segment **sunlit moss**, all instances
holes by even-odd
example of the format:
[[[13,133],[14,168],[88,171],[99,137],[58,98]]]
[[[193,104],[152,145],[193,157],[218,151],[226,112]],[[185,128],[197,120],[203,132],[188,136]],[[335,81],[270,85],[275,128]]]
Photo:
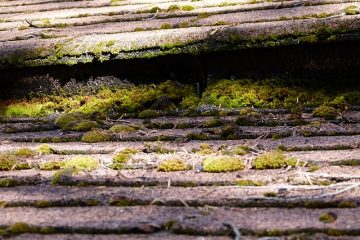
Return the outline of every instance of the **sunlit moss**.
[[[84,142],[90,143],[101,142],[105,142],[111,140],[111,136],[108,132],[98,129],[94,129],[94,130],[87,132],[82,136],[81,141]]]
[[[16,157],[13,155],[4,153],[0,153],[0,171],[7,171],[12,170],[15,165],[18,161]]]
[[[17,156],[26,157],[34,157],[36,154],[37,153],[33,150],[29,148],[21,148],[17,150],[13,153]]]
[[[227,172],[236,171],[240,170],[244,168],[244,163],[239,159],[235,157],[227,157],[223,156],[225,157],[213,157],[207,158],[203,161],[202,165],[205,172]]]
[[[71,159],[64,161],[64,168],[72,168],[76,170],[83,171],[91,171],[96,169],[99,165],[99,161],[91,157],[87,156],[76,156]]]
[[[263,154],[254,159],[253,163],[253,167],[256,169],[273,169],[280,168],[288,166],[295,166],[297,162],[298,161],[294,158],[287,158],[283,152],[279,150],[276,150],[266,153]]]
[[[39,169],[43,170],[48,171],[58,170],[64,167],[65,165],[65,163],[61,161],[48,161],[50,162],[45,162],[40,164],[39,167]]]
[[[171,158],[171,159],[164,160],[164,161],[160,163],[158,167],[158,171],[170,172],[171,171],[183,171],[192,169],[192,166],[188,164],[186,164],[183,160],[175,158]]]
[[[38,146],[36,150],[40,155],[46,155],[55,153],[55,151],[52,147],[51,145],[47,144],[42,144]]]

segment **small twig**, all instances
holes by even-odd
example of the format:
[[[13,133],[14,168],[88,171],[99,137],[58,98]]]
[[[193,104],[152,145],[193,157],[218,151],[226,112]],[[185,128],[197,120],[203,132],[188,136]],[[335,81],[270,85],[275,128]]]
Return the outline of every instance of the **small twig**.
[[[159,11],[157,8],[156,12],[152,17],[143,19],[144,20],[152,20],[156,18],[159,13]]]
[[[235,235],[234,240],[240,240],[241,238],[241,234],[239,230],[234,224],[230,223],[223,223],[223,225],[231,229],[234,234]]]
[[[33,24],[31,20],[30,22],[28,19],[25,19],[26,23],[28,23],[30,27],[39,28],[40,28],[40,27]]]
[[[338,195],[351,190],[360,186],[360,182],[357,183],[342,189],[334,192],[332,193],[326,193],[315,197],[318,198],[333,196]]]

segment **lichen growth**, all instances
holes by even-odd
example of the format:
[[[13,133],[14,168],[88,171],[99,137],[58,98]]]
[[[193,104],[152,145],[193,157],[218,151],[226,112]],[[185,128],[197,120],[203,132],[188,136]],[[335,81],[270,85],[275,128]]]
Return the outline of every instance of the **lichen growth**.
[[[167,172],[174,171],[183,171],[192,169],[192,166],[188,164],[186,164],[183,160],[175,158],[169,158],[171,159],[167,159],[160,163],[157,169],[159,171]]]
[[[98,129],[94,129],[94,130],[87,132],[82,136],[81,141],[83,142],[90,143],[101,142],[105,142],[111,140],[111,135],[106,131]]]
[[[260,170],[265,169],[275,169],[284,167],[289,166],[296,166],[297,160],[294,158],[287,158],[283,152],[279,150],[273,150],[273,151],[266,153],[263,154],[254,159],[253,164],[253,168]]]
[[[203,161],[202,165],[205,172],[228,172],[242,170],[244,167],[244,163],[239,159],[235,157],[228,157],[224,156],[222,157],[213,157],[207,158]]]

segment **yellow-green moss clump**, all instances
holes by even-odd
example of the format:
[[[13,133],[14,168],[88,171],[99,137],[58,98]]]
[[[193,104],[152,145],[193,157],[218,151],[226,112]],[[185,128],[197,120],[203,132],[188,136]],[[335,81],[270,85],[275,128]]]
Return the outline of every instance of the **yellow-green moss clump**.
[[[253,167],[260,170],[263,169],[275,169],[284,167],[289,166],[295,166],[297,162],[298,161],[294,158],[286,158],[285,153],[279,150],[273,150],[273,151],[261,155],[256,158],[253,162]]]
[[[75,112],[71,113],[65,113],[61,115],[55,120],[54,124],[59,127],[63,130],[74,130],[75,127],[80,123],[87,119],[87,117],[85,114],[78,112]]]
[[[86,120],[84,121],[83,121],[77,124],[76,125],[73,129],[73,130],[78,131],[89,131],[95,128],[98,128],[99,126],[99,124],[95,121]]]
[[[223,125],[223,122],[218,118],[215,118],[208,120],[205,122],[204,121],[203,127],[207,128],[218,127]]]
[[[124,149],[119,153],[128,154],[135,154],[139,152],[140,151],[134,148],[126,148]]]
[[[192,168],[192,166],[188,164],[186,164],[183,160],[175,158],[171,158],[171,159],[164,160],[164,161],[160,163],[157,169],[158,169],[158,171],[168,172],[173,171],[180,171],[191,170]]]
[[[37,153],[33,150],[29,148],[21,148],[17,150],[16,150],[14,154],[17,156],[26,157],[34,157],[36,154]]]
[[[110,128],[109,131],[115,133],[128,133],[137,131],[137,128],[133,127],[134,126],[123,125],[117,124],[119,125],[115,125]]]
[[[91,171],[97,169],[99,164],[98,160],[88,156],[77,156],[73,158],[64,162],[64,168],[72,168],[78,171]]]
[[[262,181],[250,180],[238,180],[237,182],[236,180],[236,185],[241,186],[263,186],[266,184]]]
[[[241,110],[240,109],[239,115],[242,116],[257,118],[260,118],[261,116],[261,114],[252,108],[245,108]]]
[[[328,120],[330,120],[334,119],[338,116],[339,112],[334,108],[329,106],[324,105],[317,108],[313,111],[313,116],[316,117],[322,117]]]
[[[39,169],[46,171],[49,171],[58,170],[64,167],[65,165],[65,163],[61,161],[51,161],[49,162],[42,163],[39,165]]]
[[[2,153],[0,153],[0,171],[7,171],[12,170],[16,163],[17,163],[17,159],[14,155]]]
[[[46,155],[55,153],[55,151],[52,147],[51,145],[47,144],[42,144],[38,146],[36,150],[40,155]]]
[[[238,146],[234,147],[231,151],[232,154],[237,155],[244,155],[248,154],[250,150],[248,146],[244,146],[244,145],[242,146]]]
[[[244,164],[243,161],[235,157],[228,157],[225,156],[221,157],[215,157],[207,158],[203,161],[202,165],[205,172],[227,172],[236,171],[240,170],[244,168]]]
[[[17,165],[16,163],[14,168],[17,170],[24,170],[31,169],[31,167],[29,163],[25,162],[18,162]]]
[[[119,163],[124,164],[128,162],[131,158],[131,155],[130,154],[119,152],[121,153],[119,153],[115,156],[113,158],[113,162],[115,163]]]
[[[147,109],[143,111],[138,114],[138,117],[141,118],[153,118],[160,117],[161,115],[158,111],[149,109]]]
[[[203,143],[199,145],[200,149],[199,151],[196,151],[196,154],[203,155],[207,155],[215,153],[214,149],[208,144],[204,143]]]
[[[335,213],[331,212],[326,212],[328,213],[322,213],[319,217],[319,221],[326,223],[332,223],[336,221],[337,219],[337,215]]]
[[[82,136],[81,141],[84,142],[90,143],[101,142],[105,142],[111,140],[111,136],[108,132],[98,129],[94,129],[94,130],[87,132]]]

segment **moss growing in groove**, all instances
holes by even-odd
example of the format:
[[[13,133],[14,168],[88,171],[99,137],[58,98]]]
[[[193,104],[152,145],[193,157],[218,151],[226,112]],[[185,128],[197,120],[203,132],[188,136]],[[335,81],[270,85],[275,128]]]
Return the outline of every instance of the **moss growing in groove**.
[[[188,164],[186,164],[183,160],[175,158],[172,158],[165,160],[159,164],[158,168],[156,169],[159,171],[167,172],[174,171],[180,171],[191,170],[192,168],[192,166]]]
[[[28,164],[30,163],[24,162],[20,162],[16,164],[15,165],[14,169],[17,170],[27,170],[33,168]]]
[[[74,171],[91,171],[97,169],[99,165],[99,161],[91,157],[87,156],[76,156],[71,159],[64,161],[64,168],[72,168],[76,170]]]
[[[205,172],[227,172],[236,171],[244,169],[244,163],[239,159],[235,157],[228,157],[222,156],[224,157],[215,157],[207,158],[203,161],[202,165]]]
[[[140,151],[134,148],[126,148],[124,149],[119,153],[128,154],[135,154],[139,152]]]
[[[36,154],[37,153],[33,150],[29,148],[21,148],[17,150],[14,153],[14,155],[21,157],[34,157]]]
[[[129,154],[123,153],[121,152],[119,153],[115,156],[113,158],[113,163],[116,163],[125,164],[131,159],[131,155]]]
[[[237,155],[245,155],[249,153],[250,152],[250,148],[247,146],[243,145],[241,146],[237,146],[231,150],[231,153]]]
[[[13,187],[19,185],[19,183],[16,179],[12,178],[0,178],[0,187]]]
[[[18,161],[16,157],[14,155],[6,153],[0,153],[0,171],[7,171],[12,170],[15,165]]]
[[[236,183],[237,186],[264,186],[265,184],[266,183],[262,181],[252,180],[237,180]]]
[[[277,197],[277,193],[275,192],[267,192],[263,194],[265,197]]]
[[[48,171],[58,170],[64,167],[65,165],[65,163],[61,161],[51,161],[49,162],[42,163],[39,165],[39,169],[41,170]]]
[[[337,215],[335,213],[331,212],[326,212],[328,213],[324,213],[320,214],[319,219],[319,221],[326,223],[332,223],[336,221],[337,219]]]
[[[199,145],[200,149],[199,151],[196,151],[196,154],[201,155],[207,155],[215,153],[214,149],[208,144],[204,143],[203,143]]]
[[[98,128],[99,126],[99,124],[95,121],[85,120],[87,121],[83,121],[77,124],[76,125],[73,129],[75,131],[89,131],[95,128]]]
[[[36,149],[36,151],[41,155],[46,155],[55,153],[55,151],[52,147],[51,145],[47,144],[43,144],[39,145]]]
[[[204,133],[189,133],[186,137],[191,140],[207,140],[210,138]]]
[[[215,118],[208,120],[205,122],[204,121],[203,127],[208,128],[218,127],[223,125],[224,123],[218,118]]]
[[[181,10],[184,11],[191,11],[195,9],[195,7],[190,5],[183,5],[182,7],[181,5]]]
[[[78,112],[74,112],[72,113],[65,113],[61,115],[55,120],[54,124],[58,127],[59,127],[63,130],[73,130],[74,127],[81,122],[82,122],[88,118],[85,114]]]
[[[155,118],[161,116],[161,115],[158,111],[149,109],[147,109],[139,113],[138,117],[141,118]]]
[[[330,120],[334,119],[338,116],[339,112],[334,108],[329,106],[324,105],[317,108],[313,111],[313,116],[316,117],[322,117],[326,119],[326,120]]]
[[[122,125],[118,124],[119,125],[115,125],[110,128],[109,131],[115,133],[128,133],[137,131],[140,128],[126,125]]]
[[[284,167],[289,166],[296,166],[297,160],[294,158],[287,158],[283,152],[279,150],[274,150],[268,153],[265,153],[257,157],[253,162],[253,168],[260,170],[265,169],[275,169]]]
[[[172,27],[173,26],[169,23],[165,23],[161,25],[160,28],[161,29],[171,29]]]
[[[111,135],[106,131],[98,129],[94,129],[94,130],[87,132],[82,136],[81,141],[83,142],[90,143],[101,142],[105,142],[111,140]]]

